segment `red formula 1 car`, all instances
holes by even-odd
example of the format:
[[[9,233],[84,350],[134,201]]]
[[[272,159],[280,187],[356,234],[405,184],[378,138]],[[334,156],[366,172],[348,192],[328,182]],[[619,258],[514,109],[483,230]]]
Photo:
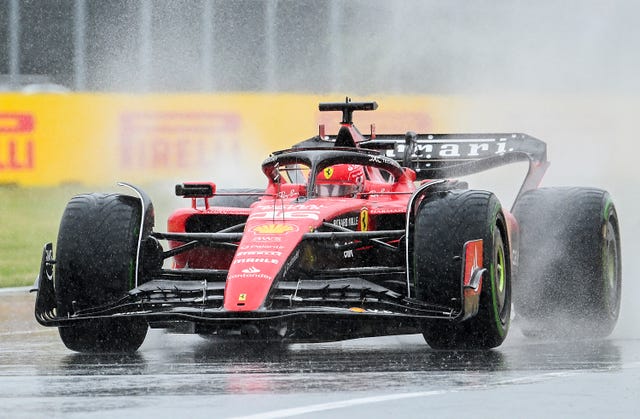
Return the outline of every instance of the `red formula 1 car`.
[[[375,110],[378,104],[347,102],[320,104],[320,111],[342,111],[342,122],[337,136],[319,135],[268,157],[261,166],[268,182],[265,190],[218,190],[213,182],[177,184],[175,193],[188,199],[191,205],[170,215],[167,232],[154,232],[154,210],[147,194],[128,184],[133,194],[90,194],[75,196],[68,204],[61,220],[55,256],[51,242],[45,246],[37,283],[36,318],[42,325],[57,326],[64,345],[79,352],[135,351],[142,343],[149,327],[178,332],[258,341],[315,342],[381,335],[421,333],[432,348],[494,348],[503,342],[509,329],[513,304],[525,335],[580,333],[604,337],[612,331],[618,316],[621,288],[619,229],[615,208],[607,192],[590,188],[536,188],[547,167],[545,143],[525,134],[442,134],[362,135],[352,123],[353,112]],[[474,190],[456,178],[517,161],[529,161],[529,170],[510,213],[490,191]]]

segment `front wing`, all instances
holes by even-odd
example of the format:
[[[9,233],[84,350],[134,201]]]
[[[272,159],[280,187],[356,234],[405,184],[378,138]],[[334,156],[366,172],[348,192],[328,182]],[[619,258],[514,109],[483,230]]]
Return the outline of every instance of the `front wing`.
[[[227,336],[240,335],[254,335],[286,340],[309,342],[394,334],[419,333],[427,321],[453,321],[459,318],[459,313],[450,308],[430,305],[401,295],[386,288],[358,277],[318,280],[281,281],[274,285],[268,300],[268,307],[246,312],[228,311],[223,308],[225,281],[153,279],[131,290],[125,297],[108,305],[80,310],[70,317],[57,317],[51,264],[46,261],[51,259],[51,248],[48,244],[44,252],[39,276],[35,285],[37,292],[35,315],[41,325],[64,327],[94,319],[117,318],[144,318],[153,328],[163,328],[176,332]]]

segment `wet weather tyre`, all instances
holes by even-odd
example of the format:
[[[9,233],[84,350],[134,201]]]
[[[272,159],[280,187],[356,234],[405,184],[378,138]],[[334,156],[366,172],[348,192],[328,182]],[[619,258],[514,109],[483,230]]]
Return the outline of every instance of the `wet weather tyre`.
[[[113,303],[126,296],[128,291],[135,286],[135,273],[137,245],[140,223],[141,204],[137,199],[127,195],[94,193],[75,196],[67,205],[62,217],[57,241],[54,283],[58,316],[63,317],[72,316],[86,310]],[[140,319],[121,318],[111,318],[82,320],[72,325],[59,327],[59,333],[63,342],[69,349],[80,352],[133,352],[142,344],[147,332],[147,323]]]
[[[425,199],[417,212],[414,230],[413,263],[416,297],[426,302],[462,310],[463,250],[466,242],[473,240],[483,239],[483,267],[488,270],[483,275],[478,313],[465,321],[433,321],[424,326],[423,336],[433,349],[487,349],[499,346],[507,336],[510,323],[511,299],[511,264],[505,218],[496,195],[486,191],[468,190],[464,191],[456,190],[436,194]]]
[[[619,314],[621,294],[621,260],[619,224],[615,207],[609,194],[605,191],[593,188],[566,187],[562,188],[543,188],[527,192],[515,203],[514,214],[520,226],[519,266],[514,288],[514,307],[520,328],[527,337],[550,337],[563,339],[584,338],[600,338],[608,336],[615,326]]]

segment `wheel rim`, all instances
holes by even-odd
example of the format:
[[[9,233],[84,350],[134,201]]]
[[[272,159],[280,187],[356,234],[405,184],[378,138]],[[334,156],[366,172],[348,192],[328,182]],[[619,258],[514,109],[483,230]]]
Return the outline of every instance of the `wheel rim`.
[[[609,314],[612,318],[617,316],[619,307],[619,291],[620,293],[619,280],[618,245],[614,227],[610,218],[605,225],[603,253],[603,272],[605,292],[605,296]]]
[[[491,273],[494,290],[494,305],[497,316],[502,325],[506,324],[510,311],[508,299],[509,287],[507,281],[507,268],[504,243],[500,234],[499,230],[497,230],[494,242],[494,265]]]

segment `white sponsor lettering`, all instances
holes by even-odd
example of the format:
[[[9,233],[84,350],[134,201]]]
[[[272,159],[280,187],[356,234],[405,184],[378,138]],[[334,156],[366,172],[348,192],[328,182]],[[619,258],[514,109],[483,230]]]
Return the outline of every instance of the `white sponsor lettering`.
[[[282,238],[281,236],[271,235],[264,235],[260,236],[254,236],[251,241],[254,242],[282,242]]]
[[[278,204],[277,208],[287,210],[305,210],[316,211],[320,210],[325,207],[324,205],[308,204],[288,204],[282,205]],[[262,211],[273,210],[274,206],[272,205],[255,205],[254,209]]]
[[[239,251],[245,251],[249,249],[267,249],[273,251],[277,251],[282,250],[285,248],[283,245],[263,244],[247,244],[249,245],[244,245],[240,246]]]
[[[468,156],[479,156],[479,152],[480,150],[484,151],[488,151],[489,149],[489,144],[485,143],[483,144],[479,144],[473,143],[468,145],[470,146],[470,152],[469,150]]]
[[[248,264],[259,263],[278,264],[281,262],[277,259],[273,258],[254,258],[248,257],[250,258],[240,258],[234,259],[233,265],[234,264]]]
[[[278,251],[265,251],[262,250],[258,251],[240,251],[236,252],[236,256],[282,256],[282,252]]]
[[[249,273],[243,273],[241,274],[235,274],[228,276],[229,281],[230,280],[239,279],[249,279],[247,278],[254,279],[272,279],[272,277],[268,275],[260,273],[253,274]]]
[[[440,147],[439,156],[444,157],[458,157],[460,156],[459,147],[457,144],[444,144]]]
[[[319,220],[319,213],[310,211],[289,211],[273,210],[259,212],[253,212],[249,217],[249,219],[304,219]]]
[[[481,139],[448,139],[438,140],[430,139],[428,143],[420,143],[416,144],[412,157],[418,157],[430,159],[434,157],[447,158],[454,158],[459,157],[466,158],[470,158],[502,154],[513,149],[507,150],[507,138]],[[395,158],[399,155],[403,155],[407,149],[406,144],[396,144],[394,151],[389,149],[386,153],[387,157]]]
[[[333,224],[338,226],[345,227],[357,226],[358,224],[358,216],[352,216],[354,217],[338,218],[333,220]]]

